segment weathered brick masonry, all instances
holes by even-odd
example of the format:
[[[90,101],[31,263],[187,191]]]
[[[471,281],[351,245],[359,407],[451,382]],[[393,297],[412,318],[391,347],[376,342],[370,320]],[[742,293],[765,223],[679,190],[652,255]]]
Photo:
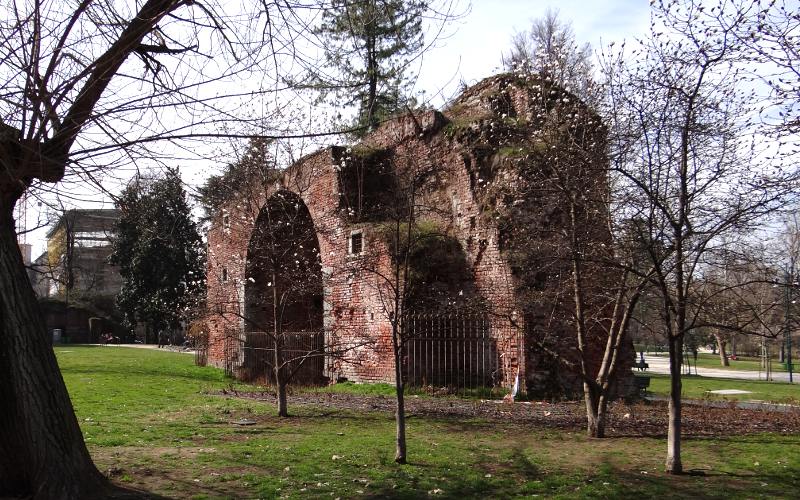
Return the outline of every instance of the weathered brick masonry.
[[[376,165],[388,170],[389,176],[418,171],[436,172],[419,193],[419,204],[435,208],[419,214],[457,241],[466,258],[465,288],[488,307],[492,337],[500,354],[502,384],[511,386],[517,376],[533,390],[554,381],[553,364],[542,360],[543,355],[528,338],[542,315],[532,315],[526,294],[521,292],[520,272],[509,259],[507,239],[521,236],[504,229],[510,206],[518,204],[513,195],[515,180],[521,174],[508,147],[496,139],[505,131],[529,132],[543,112],[556,112],[559,105],[536,98],[541,88],[533,82],[502,74],[471,87],[444,112],[426,111],[401,116],[389,121],[352,148],[329,147],[297,161],[272,185],[255,187],[229,203],[214,219],[208,234],[209,363],[235,370],[242,360],[241,346],[245,328],[245,293],[253,277],[247,275],[248,252],[261,209],[278,193],[295,193],[307,208],[315,229],[322,269],[322,319],[327,338],[345,342],[369,336],[375,343],[354,349],[344,359],[328,360],[325,375],[332,380],[343,378],[359,382],[394,381],[390,323],[386,313],[382,284],[374,272],[359,272],[359,259],[373,258],[372,266],[390,273],[392,264],[383,230],[386,221],[355,212],[389,194],[392,184],[381,183]],[[526,233],[524,243],[547,250],[555,237],[536,226]],[[564,339],[556,348],[571,349],[573,335],[567,322],[550,322],[548,328]],[[367,167],[355,177],[368,192],[353,193],[352,170],[359,161]],[[360,230],[365,251],[353,256],[351,235]],[[603,221],[594,221],[598,243],[609,239]],[[606,189],[606,181],[600,178],[593,189]],[[540,306],[552,313],[552,303]],[[529,191],[517,195],[531,197]],[[562,383],[570,377],[557,377]],[[358,198],[358,210],[352,200]]]

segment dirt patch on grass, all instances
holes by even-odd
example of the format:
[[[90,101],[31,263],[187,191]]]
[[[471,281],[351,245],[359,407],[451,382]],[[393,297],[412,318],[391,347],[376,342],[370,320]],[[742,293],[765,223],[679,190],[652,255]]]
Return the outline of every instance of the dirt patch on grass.
[[[116,447],[112,449],[106,448],[92,448],[92,456],[99,470],[117,486],[142,492],[142,498],[151,498],[151,494],[165,495],[170,498],[188,498],[196,495],[229,498],[240,498],[243,492],[248,490],[242,479],[248,473],[264,473],[260,468],[239,464],[234,467],[219,466],[213,463],[207,465],[199,465],[195,458],[202,453],[217,454],[218,450],[213,447]],[[185,467],[187,463],[195,464],[190,470]]]
[[[582,402],[527,402],[507,403],[483,400],[462,400],[451,398],[427,398],[410,396],[406,400],[406,412],[412,419],[416,416],[461,420],[470,419],[534,425],[538,427],[565,430],[582,430],[586,425],[585,408]],[[800,432],[800,410],[772,411],[683,404],[683,433],[688,436],[743,435],[766,432],[787,434]],[[610,405],[607,432],[611,436],[636,436],[663,437],[667,427],[667,402],[644,402],[632,404],[617,402]],[[330,410],[352,410],[362,412],[394,413],[395,399],[382,396],[371,396],[325,393],[299,393],[291,396],[289,403],[290,409],[293,405]],[[239,393],[225,395],[275,404],[274,396],[267,393]]]
[[[117,459],[133,456],[137,457],[144,461],[178,458],[194,458],[201,453],[213,453],[217,450],[213,447],[184,446],[176,447],[165,447],[161,446],[157,447],[139,446],[117,446],[115,447],[94,447],[92,450],[92,456],[99,461],[103,463],[112,463]]]

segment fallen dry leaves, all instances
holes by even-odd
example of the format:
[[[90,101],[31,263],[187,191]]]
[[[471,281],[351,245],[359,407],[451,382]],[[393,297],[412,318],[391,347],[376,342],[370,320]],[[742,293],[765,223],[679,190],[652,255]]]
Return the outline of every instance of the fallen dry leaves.
[[[584,403],[575,401],[557,402],[535,401],[510,403],[501,401],[473,400],[464,400],[453,398],[432,398],[411,396],[406,398],[406,413],[410,416],[421,416],[437,418],[477,418],[495,421],[528,424],[549,428],[582,430],[586,424]],[[732,405],[709,406],[702,404],[684,403],[683,408],[683,434],[688,435],[741,435],[765,432],[786,433],[800,433],[800,408],[785,408],[781,410],[736,408]],[[660,436],[665,434],[667,426],[667,405],[665,401],[643,401],[632,404],[617,402],[610,404],[607,435],[650,436]],[[382,396],[367,396],[346,394],[302,393],[290,396],[289,406],[296,405],[362,411],[373,411],[393,413],[395,404],[394,399]],[[238,397],[274,402],[274,397],[267,393],[238,393]]]

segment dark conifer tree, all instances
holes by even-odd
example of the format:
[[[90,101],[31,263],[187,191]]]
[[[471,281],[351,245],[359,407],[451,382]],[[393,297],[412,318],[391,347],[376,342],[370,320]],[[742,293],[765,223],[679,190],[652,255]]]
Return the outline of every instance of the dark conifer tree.
[[[354,125],[368,131],[375,128],[379,122],[405,106],[409,101],[409,64],[424,48],[422,28],[423,16],[429,8],[429,2],[416,0],[333,0],[331,8],[324,13],[322,23],[314,33],[321,38],[325,48],[326,65],[322,72],[314,76],[314,86],[320,89],[324,96],[332,93],[342,104],[358,106],[358,113]]]
[[[158,332],[177,327],[187,310],[200,299],[204,290],[204,259],[202,241],[191,215],[191,210],[177,169],[168,169],[162,177],[152,179],[136,178],[127,186],[116,205],[123,213],[117,226],[111,262],[119,266],[124,282],[117,299],[127,325],[132,327],[138,322],[145,323],[149,331]]]

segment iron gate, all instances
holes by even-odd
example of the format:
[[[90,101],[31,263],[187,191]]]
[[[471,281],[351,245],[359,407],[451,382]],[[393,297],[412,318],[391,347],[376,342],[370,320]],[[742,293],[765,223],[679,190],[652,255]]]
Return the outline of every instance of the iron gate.
[[[325,382],[323,373],[325,358],[324,335],[322,331],[306,332],[284,332],[278,335],[277,339],[270,333],[261,331],[246,332],[242,352],[242,364],[240,370],[242,378],[249,380],[263,380],[270,383],[274,382],[274,354],[277,340],[279,350],[279,362],[285,365],[289,373],[294,373],[290,383],[301,385],[319,385]]]
[[[404,319],[405,340],[404,365],[406,383],[412,387],[445,387],[455,390],[499,387],[502,383],[500,359],[495,340],[491,336],[491,325],[488,315],[483,313],[454,312],[445,314],[427,313],[408,313]]]

